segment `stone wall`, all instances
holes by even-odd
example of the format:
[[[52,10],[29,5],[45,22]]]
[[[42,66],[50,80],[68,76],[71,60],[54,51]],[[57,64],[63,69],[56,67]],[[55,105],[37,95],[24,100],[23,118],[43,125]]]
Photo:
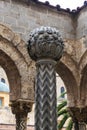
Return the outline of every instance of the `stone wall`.
[[[63,12],[59,11],[59,12],[55,9],[50,8],[42,4],[36,4],[32,2],[29,3],[25,2],[24,3],[20,1],[20,2],[15,1],[11,0],[1,0],[0,3],[0,21],[1,23],[6,25],[10,28],[15,32],[20,34],[23,39],[27,42],[30,31],[34,29],[35,28],[42,26],[49,26],[54,27],[60,30],[64,38],[73,39],[75,36],[73,24],[71,16],[67,13],[62,11]]]
[[[87,17],[87,7],[85,7],[79,14],[77,17],[77,25],[76,34],[77,34],[76,38],[79,39],[87,35],[87,21],[86,23]]]

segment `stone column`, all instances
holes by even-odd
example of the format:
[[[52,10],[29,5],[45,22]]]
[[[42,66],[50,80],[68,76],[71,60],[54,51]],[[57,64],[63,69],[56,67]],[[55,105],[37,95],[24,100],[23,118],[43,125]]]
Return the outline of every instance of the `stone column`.
[[[55,69],[56,61],[60,59],[62,55],[63,49],[63,42],[59,33],[56,29],[48,27],[41,27],[40,29],[36,29],[32,32],[31,32],[28,46],[28,50],[31,58],[36,61],[36,74],[35,91],[35,104],[36,102],[35,109],[35,130],[57,130],[57,122],[56,105],[56,80]]]
[[[16,101],[11,103],[12,113],[15,114],[16,122],[16,130],[27,130],[27,118],[28,112],[32,111],[31,110],[31,106],[32,107],[31,103],[23,101]]]
[[[86,130],[87,116],[87,107],[81,108],[75,107],[71,107],[67,109],[69,110],[69,112],[72,117],[74,124],[74,130]]]
[[[57,124],[56,107],[56,80],[55,82],[56,78],[56,77],[55,73],[54,68],[56,62],[52,60],[48,60],[44,59],[46,60],[39,60],[36,65],[37,67],[36,83],[35,98],[36,105],[35,108],[35,126],[36,130],[56,130],[57,128]]]
[[[77,120],[75,120],[74,123],[74,130],[79,130],[79,124]]]
[[[86,124],[83,122],[79,122],[79,130],[86,130]]]
[[[74,122],[74,130],[86,130],[86,124],[83,122],[76,122],[78,121]]]

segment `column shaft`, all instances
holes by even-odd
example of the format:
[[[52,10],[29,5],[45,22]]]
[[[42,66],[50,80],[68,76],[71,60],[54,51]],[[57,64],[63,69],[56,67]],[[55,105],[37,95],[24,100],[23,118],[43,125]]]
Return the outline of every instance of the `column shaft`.
[[[47,61],[40,60],[42,61],[38,62],[36,66],[37,66],[36,84],[35,91],[35,98],[36,102],[35,111],[35,130],[57,130],[57,122],[56,105],[56,77],[54,69],[55,62],[53,60]]]
[[[79,126],[78,121],[74,121],[74,130],[79,130]]]
[[[16,130],[27,130],[27,113],[17,113],[16,116]]]

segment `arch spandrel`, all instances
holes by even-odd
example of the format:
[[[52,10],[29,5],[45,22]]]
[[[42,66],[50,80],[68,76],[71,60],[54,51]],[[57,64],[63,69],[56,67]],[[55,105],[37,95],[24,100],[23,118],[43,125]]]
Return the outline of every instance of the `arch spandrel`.
[[[29,57],[28,55],[27,57],[27,52],[26,43],[24,43],[24,42],[19,36],[19,35],[14,34],[11,30],[3,25],[0,24],[0,52],[2,55],[2,56],[0,55],[0,59],[1,59],[0,63],[1,65],[5,70],[7,74],[10,85],[11,92],[10,99],[11,100],[23,99],[33,101],[34,99],[34,91],[33,86],[34,72],[32,75],[32,80],[30,80],[30,74],[29,76],[30,70],[30,66],[34,71],[34,67],[31,67],[32,61]],[[14,92],[14,88],[16,88],[15,90]]]
[[[79,87],[80,80],[79,71],[79,70],[77,62],[71,57],[71,55],[66,52],[64,52],[62,59],[61,57],[61,62],[67,66],[67,67],[72,73],[75,78],[76,81]]]
[[[26,43],[21,39],[20,35],[15,33],[10,29],[4,25],[0,24],[0,36],[1,36],[8,41],[15,47],[16,47],[18,51],[19,51],[22,56],[23,57],[24,57],[25,62],[29,65],[30,65],[32,61],[30,57],[29,56],[26,46]]]

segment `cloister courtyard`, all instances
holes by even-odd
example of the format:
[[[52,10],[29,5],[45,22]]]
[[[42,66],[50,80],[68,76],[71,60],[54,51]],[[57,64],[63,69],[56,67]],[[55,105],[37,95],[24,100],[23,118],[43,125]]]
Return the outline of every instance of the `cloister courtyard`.
[[[87,74],[87,14],[87,1],[84,2],[83,6],[78,8],[75,10],[66,9],[62,9],[59,5],[55,6],[51,5],[47,2],[43,3],[37,0],[23,0],[19,1],[15,0],[0,0],[0,65],[3,69],[7,77],[5,78],[8,87],[10,88],[5,90],[5,98],[9,92],[9,103],[10,109],[13,114],[15,121],[15,128],[13,129],[20,130],[27,130],[28,114],[30,114],[33,108],[33,104],[35,104],[35,109],[34,107],[35,114],[34,118],[35,122],[33,126],[30,126],[29,130],[33,127],[32,129],[39,130],[57,130],[57,118],[56,107],[57,103],[56,98],[56,89],[60,95],[64,88],[67,92],[67,96],[68,110],[70,114],[75,125],[74,130],[86,130],[87,118],[87,78],[86,80]],[[57,84],[61,82],[64,84],[59,85],[59,88],[57,90],[56,83],[56,77],[58,77],[62,80],[57,82]],[[1,129],[11,129],[5,124],[5,128],[1,128],[4,126],[0,126]],[[3,99],[0,95],[0,103],[4,104],[3,103]],[[1,77],[1,82],[4,82],[2,74]],[[12,130],[13,126],[10,126]]]

